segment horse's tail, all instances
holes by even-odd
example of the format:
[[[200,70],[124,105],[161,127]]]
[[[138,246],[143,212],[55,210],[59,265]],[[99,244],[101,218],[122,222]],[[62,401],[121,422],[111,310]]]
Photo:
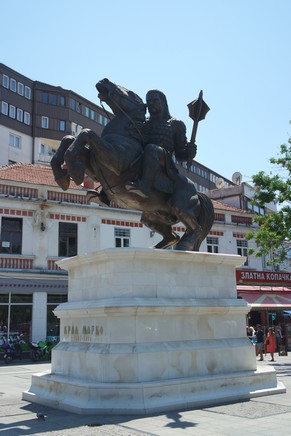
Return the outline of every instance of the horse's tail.
[[[198,191],[198,195],[200,203],[201,208],[199,216],[198,215],[197,220],[202,229],[201,233],[197,239],[194,244],[193,251],[199,251],[200,246],[202,242],[206,237],[210,230],[213,224],[214,220],[214,209],[213,204],[211,200],[206,194],[199,192]]]

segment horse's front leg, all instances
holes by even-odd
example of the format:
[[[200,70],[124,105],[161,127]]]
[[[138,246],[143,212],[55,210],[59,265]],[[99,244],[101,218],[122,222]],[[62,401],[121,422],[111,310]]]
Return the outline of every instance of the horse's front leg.
[[[64,157],[67,150],[72,143],[75,139],[75,137],[70,135],[66,135],[62,140],[58,149],[54,155],[51,160],[51,165],[55,179],[58,184],[63,190],[67,190],[69,186],[70,182],[70,177],[66,169],[62,168],[64,161]]]
[[[88,153],[84,149],[85,145],[89,143],[91,138],[91,129],[85,129],[81,131],[81,132],[67,150],[64,157],[67,167],[68,173],[77,185],[79,185],[83,182],[85,174],[85,170],[86,168],[84,162],[84,156],[87,156]]]

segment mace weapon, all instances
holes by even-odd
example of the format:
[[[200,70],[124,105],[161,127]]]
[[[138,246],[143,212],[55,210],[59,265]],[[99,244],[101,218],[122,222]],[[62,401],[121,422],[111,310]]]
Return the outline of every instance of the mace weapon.
[[[203,99],[203,91],[201,90],[199,94],[198,98],[188,104],[187,106],[189,110],[189,116],[194,122],[191,137],[190,143],[194,145],[195,145],[196,136],[197,132],[198,122],[204,119],[205,119],[207,113],[210,109]],[[194,156],[190,156],[187,163],[187,167],[189,171],[189,169],[192,163],[192,161],[195,155]]]

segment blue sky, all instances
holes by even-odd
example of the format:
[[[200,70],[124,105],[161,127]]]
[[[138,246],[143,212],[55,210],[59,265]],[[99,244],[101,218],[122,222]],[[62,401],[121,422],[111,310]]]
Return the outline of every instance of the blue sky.
[[[187,104],[198,96],[199,91],[203,89],[204,99],[211,109],[206,118],[198,127],[197,139],[198,151],[196,159],[229,179],[236,170],[242,173],[244,181],[250,181],[252,175],[261,170],[268,172],[274,171],[268,159],[276,156],[282,143],[287,143],[291,130],[291,48],[291,0],[149,0],[145,1],[131,0],[51,0],[47,2],[15,0],[1,5],[1,32],[0,61],[30,78],[72,90],[98,104],[95,82],[105,77],[132,90],[144,98],[148,89],[157,88],[166,94],[172,116],[183,120],[187,127],[187,137],[191,136],[192,122],[188,115]]]

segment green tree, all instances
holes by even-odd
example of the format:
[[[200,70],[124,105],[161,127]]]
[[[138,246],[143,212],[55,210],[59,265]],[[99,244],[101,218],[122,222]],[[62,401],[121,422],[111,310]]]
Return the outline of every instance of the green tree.
[[[277,175],[268,175],[262,171],[251,177],[256,189],[255,195],[253,200],[254,204],[260,206],[273,201],[277,207],[277,212],[269,215],[257,216],[253,220],[259,224],[259,230],[255,232],[249,232],[246,236],[247,241],[252,239],[256,242],[257,250],[250,249],[249,254],[254,254],[258,257],[265,255],[270,255],[270,259],[269,264],[282,263],[286,257],[287,249],[290,247],[291,225],[291,136],[288,141],[288,145],[284,144],[280,147],[279,158],[271,158],[270,162],[275,165],[278,170]]]

